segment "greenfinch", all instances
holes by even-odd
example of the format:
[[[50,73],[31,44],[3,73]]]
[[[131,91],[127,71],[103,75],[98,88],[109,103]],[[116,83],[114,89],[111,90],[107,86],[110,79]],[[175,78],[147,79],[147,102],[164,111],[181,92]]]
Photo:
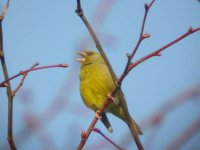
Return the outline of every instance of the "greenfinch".
[[[89,50],[83,50],[85,51],[76,52],[81,55],[81,58],[75,59],[81,63],[80,76],[79,74],[80,84],[80,93],[84,103],[88,107],[96,112],[97,111],[102,108],[103,105],[109,93],[114,89],[115,85],[112,78],[109,70],[104,60],[99,53]],[[124,107],[120,105],[120,97],[118,92],[116,92],[114,96],[114,101],[111,101],[102,114],[101,119],[101,120],[106,127],[110,132],[112,132],[112,128],[108,119],[106,115],[106,113],[111,113],[117,117],[123,120],[128,126],[131,131],[132,135],[133,136],[137,136],[140,134],[142,134],[141,130],[137,124],[131,117],[129,113],[127,114]]]

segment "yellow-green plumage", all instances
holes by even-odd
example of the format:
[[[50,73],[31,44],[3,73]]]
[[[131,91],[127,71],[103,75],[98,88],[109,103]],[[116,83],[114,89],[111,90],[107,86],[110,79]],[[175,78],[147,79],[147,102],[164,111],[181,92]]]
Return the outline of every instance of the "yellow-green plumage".
[[[108,93],[114,88],[114,84],[112,78],[108,69],[104,61],[101,56],[97,53],[93,52],[92,57],[94,57],[94,59],[90,59],[86,60],[84,64],[81,66],[80,79],[80,90],[81,96],[83,100],[86,105],[87,106],[95,111],[100,109],[103,105],[105,100],[106,100]],[[115,103],[110,103],[108,107],[106,108],[106,112],[108,112],[112,113],[120,118],[124,120],[124,115],[123,111],[118,104],[118,97],[116,94],[115,99]]]
[[[80,77],[79,75],[80,81],[80,90],[81,96],[86,106],[95,111],[99,110],[103,105],[106,99],[109,92],[111,92],[114,87],[114,83],[109,71],[103,59],[100,55],[99,53],[93,51],[87,50],[78,53],[83,57],[78,59],[77,60],[82,63],[81,64]],[[123,120],[125,122],[126,122],[130,129],[134,138],[138,138],[137,135],[142,133],[139,127],[131,117],[129,114],[125,114],[124,108],[120,105],[119,98],[119,93],[115,93],[117,94],[113,97],[115,102],[111,102],[105,110],[104,113],[109,112]]]
[[[81,82],[80,83],[80,87],[81,95],[83,99],[85,104],[90,108],[94,110],[97,110],[101,108],[103,104],[103,102],[106,97],[107,92],[112,89],[113,85],[112,81],[111,83],[108,83],[106,84],[104,83],[110,80],[110,77],[108,73],[107,75],[107,68],[101,63],[92,63],[94,64],[82,66],[81,69],[80,78]]]

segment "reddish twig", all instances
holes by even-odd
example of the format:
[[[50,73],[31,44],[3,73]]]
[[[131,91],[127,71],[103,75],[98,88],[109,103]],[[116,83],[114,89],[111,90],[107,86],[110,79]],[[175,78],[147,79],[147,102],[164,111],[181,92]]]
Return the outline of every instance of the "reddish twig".
[[[82,138],[80,143],[77,149],[80,150],[82,149],[85,144],[85,143],[90,135],[96,124],[99,118],[98,118],[96,114],[94,117],[94,118],[89,127],[87,130],[87,132],[82,131],[82,133],[85,133],[83,134],[82,134]],[[109,98],[108,96],[105,102],[102,107],[98,112],[99,115],[102,114],[104,110],[112,100],[110,97],[114,96],[112,95],[116,90],[116,88],[114,88],[111,93]]]
[[[17,92],[21,87],[25,79],[29,72],[37,70],[46,69],[51,68],[60,67],[64,68],[69,66],[65,64],[61,64],[45,66],[35,68],[35,67],[40,64],[39,63],[35,63],[30,69],[24,71],[20,71],[19,73],[15,75],[10,78],[7,76],[6,80],[4,82],[0,83],[0,87],[6,85],[6,88],[10,90],[8,97],[9,95],[8,108],[9,108],[8,111],[8,141],[10,145],[11,150],[15,150],[16,148],[15,143],[14,145],[12,130],[13,129],[12,126],[12,122],[13,116],[12,118],[13,104],[13,98]],[[20,82],[14,91],[12,92],[10,84],[10,80],[17,78],[18,76],[22,75],[23,75],[23,76]]]
[[[9,6],[10,0],[7,0],[7,2],[6,6],[5,6],[3,11],[0,17],[1,22],[2,21],[7,11]]]
[[[97,128],[94,128],[93,131],[100,134],[100,135],[110,143],[116,147],[117,149],[122,150],[123,150],[123,149],[110,139]]]
[[[20,82],[16,88],[12,93],[13,96],[15,96],[15,95],[19,89],[20,89],[23,84],[24,81],[26,77],[30,71],[31,70],[37,66],[38,64],[39,66],[39,63],[35,63],[27,72],[20,72],[22,76],[23,74],[23,76]]]
[[[4,87],[8,81],[12,80],[22,75],[24,76],[25,74],[25,76],[30,72],[43,69],[54,68],[59,68],[57,67],[65,68],[69,66],[66,64],[58,64],[56,65],[51,65],[39,67],[36,67],[37,68],[34,67],[30,69],[23,71],[21,71],[17,74],[4,81],[0,83],[0,87]],[[35,64],[37,66],[38,64],[37,65]]]
[[[191,124],[187,129],[174,140],[173,141],[166,149],[167,150],[175,150],[180,149],[180,148],[184,143],[188,141],[189,137],[190,138],[200,130],[200,118],[199,118]]]
[[[194,33],[200,30],[200,27],[199,27],[195,29],[194,30],[191,26],[188,31],[176,39],[167,44],[155,51],[143,57],[135,62],[131,64],[130,65],[128,69],[128,71],[130,71],[139,64],[143,62],[152,57],[157,56],[161,56],[161,55],[160,53],[167,48],[173,45],[181,40]]]
[[[109,61],[99,41],[93,29],[84,15],[81,5],[81,1],[79,0],[77,0],[77,7],[76,12],[77,14],[82,20],[86,26],[94,41],[96,45],[96,47],[99,51],[101,55],[105,61],[105,62],[108,67],[111,74],[112,78],[114,82],[115,84],[115,82],[117,79],[117,78]]]
[[[155,1],[156,0],[152,0],[150,4],[148,6],[147,2],[144,6],[145,8],[145,13],[143,19],[142,25],[139,38],[135,47],[131,54],[127,54],[128,60],[128,61],[125,68],[123,73],[120,78],[118,82],[119,85],[121,85],[121,83],[125,77],[128,73],[129,71],[129,67],[133,58],[135,55],[138,49],[141,44],[141,42],[145,39],[150,37],[150,35],[146,33],[145,35],[144,33],[144,29],[147,17],[149,10]]]
[[[15,94],[19,89],[21,87],[21,83],[23,83],[23,79],[24,81],[27,74],[23,76],[23,78],[21,82],[17,88],[12,92],[10,81],[11,79],[9,77],[8,72],[4,55],[3,46],[3,39],[2,26],[2,22],[5,15],[8,9],[8,8],[10,1],[11,0],[8,0],[6,5],[1,16],[0,17],[0,55],[1,63],[4,75],[5,81],[5,82],[0,84],[0,87],[5,86],[6,86],[8,98],[8,128],[7,139],[9,143],[10,147],[11,150],[15,150],[16,148],[13,138],[13,121],[12,123],[13,117],[13,98]],[[27,71],[30,72],[30,71],[31,70]],[[14,76],[13,78],[15,78]]]

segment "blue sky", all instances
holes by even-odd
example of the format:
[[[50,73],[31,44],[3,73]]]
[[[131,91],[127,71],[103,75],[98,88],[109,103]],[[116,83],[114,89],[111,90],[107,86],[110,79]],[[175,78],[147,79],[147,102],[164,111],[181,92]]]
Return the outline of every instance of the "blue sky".
[[[21,150],[30,149],[46,149],[42,143],[43,135],[48,135],[48,140],[55,144],[51,149],[75,149],[80,139],[80,134],[82,129],[87,129],[93,117],[94,113],[86,108],[82,102],[79,93],[79,82],[78,78],[79,70],[79,64],[74,61],[76,57],[75,51],[84,49],[81,45],[86,38],[88,41],[84,48],[96,50],[95,46],[80,18],[75,14],[76,0],[62,0],[58,1],[48,0],[19,0],[17,1],[11,1],[9,9],[3,22],[4,42],[4,48],[8,70],[11,76],[22,70],[27,69],[36,62],[40,62],[40,66],[62,63],[67,63],[70,67],[66,69],[55,68],[38,71],[29,74],[23,86],[14,99],[14,135],[17,135],[20,131],[26,127],[25,118],[34,115],[35,117],[50,116],[45,122],[43,128],[30,134],[22,144],[17,145]],[[200,33],[195,33],[173,46],[167,49],[163,52],[161,57],[156,57],[146,61],[134,69],[123,82],[122,88],[126,97],[130,112],[137,122],[140,122],[154,112],[163,104],[180,93],[200,83],[200,71],[199,67],[200,61],[200,41]],[[151,1],[137,0],[133,1],[129,0],[123,1],[111,0],[107,3],[106,0],[96,0],[92,1],[86,0],[81,3],[86,16],[94,28],[113,67],[117,75],[120,76],[127,61],[126,54],[132,51],[137,41],[144,12],[144,3]],[[153,51],[174,39],[187,31],[190,26],[195,27],[200,26],[200,3],[196,0],[162,0],[156,1],[149,13],[145,29],[145,33],[149,33],[152,37],[143,42],[136,55],[135,60]],[[168,115],[163,122],[159,130],[152,148],[156,150],[163,149],[169,144],[193,122],[199,117],[200,104],[197,98],[197,101],[189,101],[183,104]],[[128,132],[128,127],[120,120],[109,114],[114,130],[113,134],[108,133],[100,122],[96,126],[112,139],[117,142]],[[0,113],[1,123],[0,128],[1,146],[5,144],[6,140],[7,108],[6,89],[0,89]],[[59,99],[62,102],[58,112],[53,118],[49,113],[54,111],[52,107],[46,115],[44,112],[54,101]],[[191,140],[180,148],[186,150],[190,148],[199,148],[197,139],[200,139],[200,135],[198,132]],[[97,141],[103,141],[101,136],[93,133],[87,143],[86,149]],[[106,15],[102,20],[98,17],[106,10],[102,10],[109,4],[111,5]],[[148,129],[141,138],[144,144],[147,139],[150,131]],[[18,84],[19,79],[11,81],[13,89]],[[2,10],[5,0],[0,2],[0,9]],[[3,81],[2,71],[0,71],[0,81]],[[114,148],[109,144],[105,144],[106,148]],[[136,146],[132,142],[128,149]],[[105,4],[100,10],[98,6]],[[99,10],[98,15],[95,15],[96,10]]]

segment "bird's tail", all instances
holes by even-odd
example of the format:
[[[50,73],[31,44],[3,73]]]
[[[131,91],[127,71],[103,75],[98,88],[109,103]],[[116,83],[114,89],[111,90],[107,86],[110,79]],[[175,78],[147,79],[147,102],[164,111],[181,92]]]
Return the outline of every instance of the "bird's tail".
[[[101,119],[100,119],[105,126],[108,130],[108,131],[112,133],[113,131],[112,127],[108,119],[106,114],[104,113],[102,113],[102,115]]]
[[[143,150],[144,149],[141,142],[139,138],[139,135],[143,134],[142,133],[142,132],[138,124],[130,117],[128,117],[127,120],[127,124],[131,132],[132,136],[134,139],[139,150]]]

